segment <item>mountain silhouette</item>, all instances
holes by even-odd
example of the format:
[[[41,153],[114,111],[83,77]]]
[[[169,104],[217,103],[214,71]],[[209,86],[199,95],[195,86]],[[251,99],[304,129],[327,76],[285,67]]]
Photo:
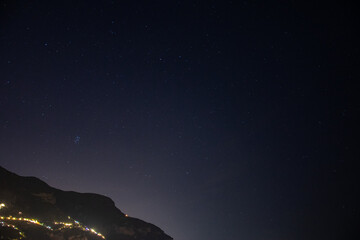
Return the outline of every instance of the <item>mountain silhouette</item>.
[[[80,193],[69,191],[64,191],[54,188],[37,178],[33,177],[23,177],[8,171],[0,166],[0,239],[69,240],[90,240],[94,239],[125,240],[173,240],[170,236],[166,235],[162,230],[154,225],[135,218],[129,217],[118,209],[110,198],[101,195],[90,193]]]

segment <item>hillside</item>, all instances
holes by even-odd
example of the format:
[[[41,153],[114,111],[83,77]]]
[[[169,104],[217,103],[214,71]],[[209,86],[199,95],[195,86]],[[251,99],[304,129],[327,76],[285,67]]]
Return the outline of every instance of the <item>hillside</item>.
[[[103,239],[118,240],[171,240],[172,238],[167,235],[159,228],[151,224],[135,218],[129,217],[116,208],[114,202],[109,198],[101,195],[90,193],[80,193],[56,189],[35,177],[22,177],[8,171],[0,166],[0,239],[41,239],[58,240],[62,239],[81,240]]]

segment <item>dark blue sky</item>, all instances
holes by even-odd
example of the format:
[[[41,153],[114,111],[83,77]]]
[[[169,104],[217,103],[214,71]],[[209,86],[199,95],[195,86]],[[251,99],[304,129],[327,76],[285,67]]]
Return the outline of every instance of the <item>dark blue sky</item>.
[[[354,223],[359,217],[357,191],[358,149],[354,140],[359,111],[354,81],[359,79],[358,63],[359,49],[356,23],[359,19],[351,3],[304,3],[296,1],[89,1],[0,1],[0,165],[18,174],[35,176],[60,189],[99,193],[111,197],[123,212],[155,224],[176,240],[341,239],[355,233]]]

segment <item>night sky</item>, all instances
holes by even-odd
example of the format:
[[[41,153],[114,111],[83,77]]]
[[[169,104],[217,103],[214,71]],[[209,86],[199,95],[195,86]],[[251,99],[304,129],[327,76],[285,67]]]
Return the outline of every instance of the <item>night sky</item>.
[[[359,153],[357,124],[360,106],[354,81],[359,81],[358,11],[350,2],[302,3],[307,1],[40,1],[9,1],[1,1],[0,14],[0,165],[20,175],[35,176],[60,189],[103,194],[112,198],[118,208],[127,214],[155,224],[176,240],[216,240],[345,239],[358,234],[359,206]]]

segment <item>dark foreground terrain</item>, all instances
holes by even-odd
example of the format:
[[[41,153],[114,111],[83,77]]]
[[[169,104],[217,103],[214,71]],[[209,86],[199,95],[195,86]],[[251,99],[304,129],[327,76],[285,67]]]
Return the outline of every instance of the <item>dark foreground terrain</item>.
[[[63,191],[51,187],[44,182],[34,177],[22,177],[8,171],[0,166],[0,239],[69,240],[90,240],[94,239],[127,240],[171,240],[172,238],[167,235],[159,228],[151,224],[135,218],[129,217],[116,208],[114,202],[109,198],[98,194],[70,192]]]

